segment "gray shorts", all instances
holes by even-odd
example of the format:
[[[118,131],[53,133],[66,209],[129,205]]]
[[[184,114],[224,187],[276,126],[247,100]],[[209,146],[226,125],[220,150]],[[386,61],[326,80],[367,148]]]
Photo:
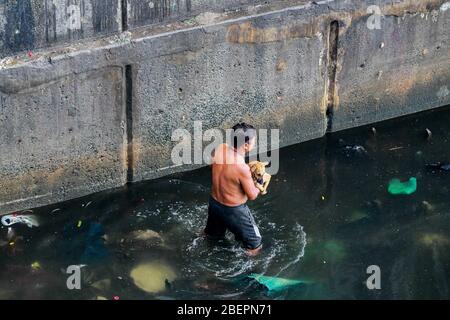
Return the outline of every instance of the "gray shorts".
[[[220,203],[211,197],[209,201],[208,216],[207,226],[206,226],[205,231],[206,235],[212,238],[224,238],[227,229],[232,232],[237,240],[242,242],[245,248],[250,249],[256,249],[261,246],[261,236],[258,228],[248,206],[245,204],[233,207],[227,206]]]

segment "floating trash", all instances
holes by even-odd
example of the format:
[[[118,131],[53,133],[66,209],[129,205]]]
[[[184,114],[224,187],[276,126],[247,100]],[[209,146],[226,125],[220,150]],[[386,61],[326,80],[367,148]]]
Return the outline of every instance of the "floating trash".
[[[339,141],[339,145],[343,151],[347,156],[350,156],[350,154],[361,155],[367,155],[368,153],[364,146],[360,145],[355,145],[347,144],[346,145],[344,140],[340,139]]]
[[[441,245],[446,246],[450,245],[450,240],[446,235],[435,233],[426,233],[420,236],[419,242],[426,246]]]
[[[1,218],[1,223],[5,226],[9,227],[10,226],[18,223],[22,224],[26,224],[29,228],[40,226],[36,216],[32,215],[12,214],[10,215],[6,215]]]
[[[90,286],[98,290],[103,291],[107,291],[110,289],[111,285],[111,280],[109,279],[102,279],[104,280],[100,280],[95,282]]]
[[[82,204],[83,209],[84,208],[88,208],[87,207],[92,204],[92,201],[90,201],[86,204]]]
[[[409,195],[413,193],[417,190],[417,180],[415,177],[411,177],[408,181],[404,182],[402,182],[398,179],[393,179],[389,182],[388,191],[390,194],[395,195]]]
[[[37,270],[41,269],[41,265],[40,263],[36,261],[37,262],[33,262],[31,265],[31,267],[33,270]]]
[[[448,163],[439,163],[441,162],[434,164],[427,164],[426,167],[435,170],[446,171],[450,171],[450,164]]]
[[[162,238],[160,234],[158,232],[151,230],[136,230],[138,231],[134,231],[130,234],[130,238],[134,240],[142,241],[155,240],[160,240],[162,243]]]
[[[100,262],[109,256],[109,251],[105,244],[103,237],[105,233],[103,226],[99,223],[85,221],[80,228],[76,223],[71,222],[64,226],[62,233],[62,241],[57,241],[57,250],[59,250],[66,260],[71,261],[71,264],[81,263],[86,264],[91,264]]]
[[[350,222],[355,222],[369,217],[368,214],[360,210],[356,210],[352,212],[348,220]]]
[[[139,288],[149,293],[156,293],[164,291],[166,287],[167,282],[170,282],[176,279],[176,273],[171,267],[164,263],[159,261],[151,262],[139,265],[131,271],[130,276],[133,280],[135,285]]]
[[[424,200],[423,202],[422,200],[422,205],[427,212],[431,212],[435,210],[435,206],[430,203],[429,202]]]
[[[260,284],[264,286],[270,291],[281,291],[286,289],[290,287],[306,283],[305,281],[288,279],[283,278],[266,276],[259,274],[253,273],[246,277],[256,280],[259,284]]]
[[[343,148],[345,149],[343,150],[350,151],[360,154],[367,154],[367,152],[365,148],[363,146],[359,145],[350,145]]]

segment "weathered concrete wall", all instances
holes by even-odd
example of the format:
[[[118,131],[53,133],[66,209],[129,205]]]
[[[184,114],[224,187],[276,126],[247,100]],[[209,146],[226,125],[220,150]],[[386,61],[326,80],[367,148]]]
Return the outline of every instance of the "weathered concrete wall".
[[[0,207],[2,211],[11,211],[18,208],[32,207],[37,204],[47,204],[123,185],[126,181],[126,164],[123,126],[124,120],[123,99],[123,71],[121,67],[109,67],[75,75],[70,75],[30,88],[23,88],[8,93],[0,92]]]
[[[190,20],[158,24],[147,28],[137,28],[115,36],[37,52],[30,61],[19,58],[0,62],[0,132],[1,136],[0,173],[0,213],[68,199],[124,184],[127,180],[138,181],[192,168],[188,166],[171,168],[170,153],[174,144],[171,140],[172,129],[178,128],[191,129],[194,120],[202,120],[204,129],[216,127],[225,128],[240,120],[246,120],[265,128],[280,128],[281,145],[288,145],[323,136],[327,131],[334,131],[449,104],[450,98],[449,9],[449,2],[433,0],[377,1],[384,14],[381,29],[372,30],[367,27],[369,1],[329,1],[313,3],[302,1],[284,1],[213,15],[203,13]],[[243,5],[238,0],[233,5]]]
[[[70,44],[76,41],[90,39],[144,26],[187,20],[188,24],[208,22],[224,13],[230,13],[249,10],[253,12],[254,6],[271,9],[275,6],[286,6],[287,1],[281,0],[147,0],[3,0],[0,3],[0,58],[16,54],[23,55],[25,51],[54,47],[63,44]],[[189,21],[190,17],[195,19]]]
[[[49,47],[53,45],[110,34],[121,31],[122,25],[122,15],[121,0],[2,0],[0,4],[0,58],[26,50],[32,50],[38,48]]]
[[[127,0],[127,24],[129,29],[133,29],[139,27],[166,21],[172,21],[186,19],[194,16],[198,21],[207,21],[219,14],[224,13],[228,13],[235,11],[247,10],[256,6],[263,6],[269,3],[273,6],[276,2],[282,5],[289,1],[275,0],[270,1],[264,0]]]
[[[381,6],[383,16],[380,22],[380,29],[367,29],[368,17],[361,8],[352,8],[348,11],[351,16],[343,20],[339,42],[338,70],[336,82],[336,101],[333,120],[333,131],[345,129],[444,105],[450,104],[450,81],[450,23],[448,6],[438,1],[419,1],[416,6],[409,7],[410,13],[404,13],[402,6],[395,6],[388,4]]]

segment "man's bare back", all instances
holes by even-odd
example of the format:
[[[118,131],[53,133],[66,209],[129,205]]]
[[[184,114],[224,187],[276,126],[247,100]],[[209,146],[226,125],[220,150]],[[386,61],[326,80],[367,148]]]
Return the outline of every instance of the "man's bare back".
[[[259,190],[255,187],[252,179],[250,170],[243,156],[226,144],[223,144],[217,147],[213,155],[212,164],[212,195],[214,199],[223,204],[229,206],[237,206],[246,203],[249,199],[254,200],[258,196]]]

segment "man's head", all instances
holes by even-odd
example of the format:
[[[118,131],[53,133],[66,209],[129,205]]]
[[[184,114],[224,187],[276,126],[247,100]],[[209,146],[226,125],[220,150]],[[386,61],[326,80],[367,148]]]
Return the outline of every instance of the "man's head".
[[[233,146],[236,150],[247,153],[251,151],[254,147],[256,143],[256,129],[251,125],[244,123],[237,123],[233,128]]]

